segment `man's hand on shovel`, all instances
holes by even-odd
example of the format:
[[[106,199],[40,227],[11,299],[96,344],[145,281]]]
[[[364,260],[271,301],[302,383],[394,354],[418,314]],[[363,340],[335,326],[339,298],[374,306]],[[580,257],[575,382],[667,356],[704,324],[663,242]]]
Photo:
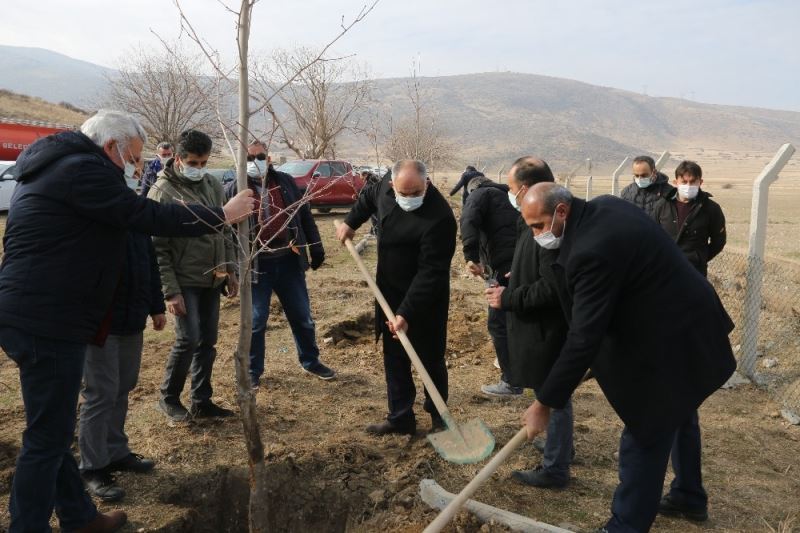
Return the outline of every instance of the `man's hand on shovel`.
[[[398,339],[397,331],[401,331],[407,333],[408,328],[408,324],[404,317],[396,314],[394,321],[388,320],[387,319],[386,324],[392,334],[394,339]]]
[[[336,228],[336,237],[343,245],[347,239],[351,239],[355,236],[355,231],[346,224],[341,222]]]
[[[527,439],[532,440],[538,435],[546,431],[550,418],[551,408],[541,404],[537,399],[525,412],[521,419],[522,425],[527,429]]]

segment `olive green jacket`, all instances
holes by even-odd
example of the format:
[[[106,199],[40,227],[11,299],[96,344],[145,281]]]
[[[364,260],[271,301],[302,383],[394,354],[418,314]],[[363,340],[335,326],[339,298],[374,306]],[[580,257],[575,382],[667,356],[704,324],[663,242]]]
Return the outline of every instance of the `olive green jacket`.
[[[181,287],[192,287],[209,288],[219,286],[226,281],[228,273],[235,272],[236,256],[231,229],[227,225],[223,234],[216,233],[199,237],[183,238],[153,237],[164,296],[168,297],[182,293]],[[224,205],[225,199],[222,184],[210,174],[205,174],[199,182],[192,181],[175,171],[170,162],[166,168],[158,173],[157,181],[148,193],[148,198],[162,203],[175,202],[182,202],[218,207]]]

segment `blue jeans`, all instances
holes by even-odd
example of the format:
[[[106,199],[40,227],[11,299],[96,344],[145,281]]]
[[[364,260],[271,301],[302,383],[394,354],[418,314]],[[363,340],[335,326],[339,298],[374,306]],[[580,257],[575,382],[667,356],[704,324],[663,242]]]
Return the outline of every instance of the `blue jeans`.
[[[84,488],[79,472],[77,463],[70,450],[76,425],[76,411],[84,365],[86,344],[52,340],[30,335],[16,328],[0,327],[0,345],[6,353],[19,366],[21,388],[26,417],[26,428],[22,437],[22,446],[16,465],[9,505],[11,520],[8,533],[23,532],[50,532],[49,520],[55,508],[62,530],[73,530],[84,526],[96,518],[97,510]]]
[[[310,302],[303,268],[299,256],[292,253],[275,258],[259,257],[257,272],[253,273],[252,297],[253,301],[253,324],[250,355],[250,373],[252,378],[257,379],[264,373],[265,351],[265,340],[272,293],[276,294],[282,306],[293,335],[300,363],[307,370],[319,361],[319,349],[316,341],[315,324],[311,316]]]
[[[542,467],[552,476],[567,481],[569,480],[570,465],[574,451],[573,434],[573,411],[571,398],[563,409],[552,409],[546,435]]]

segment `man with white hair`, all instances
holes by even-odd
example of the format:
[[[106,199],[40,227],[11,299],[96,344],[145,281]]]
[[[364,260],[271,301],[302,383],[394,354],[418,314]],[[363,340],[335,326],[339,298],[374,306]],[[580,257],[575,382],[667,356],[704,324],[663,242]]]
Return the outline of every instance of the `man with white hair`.
[[[0,346],[20,368],[20,380],[27,421],[11,490],[9,532],[50,531],[49,520],[55,508],[62,530],[77,532],[115,532],[127,519],[122,510],[100,514],[83,487],[77,463],[70,451],[76,423],[76,411],[88,342],[103,343],[111,318],[112,298],[121,276],[128,230],[155,235],[192,236],[215,232],[245,216],[254,206],[250,191],[245,191],[220,209],[193,205],[162,205],[139,196],[127,186],[124,177],[139,162],[147,134],[133,116],[104,109],[86,121],[79,131],[66,131],[37,140],[18,157],[16,171],[17,184],[6,226],[3,263],[0,267]]]
[[[381,311],[376,305],[376,336],[383,336],[384,365],[387,383],[389,414],[383,422],[367,426],[366,431],[371,435],[398,434],[414,434],[417,428],[413,407],[416,391],[411,372],[410,362],[400,343],[393,337],[397,330],[405,330],[437,389],[447,399],[447,372],[445,361],[446,334],[449,306],[449,289],[450,267],[456,244],[456,222],[451,208],[440,192],[429,182],[425,165],[421,161],[403,160],[395,163],[391,172],[361,195],[336,234],[341,242],[353,237],[355,230],[377,213],[379,224],[377,284],[396,315],[380,321]],[[431,414],[432,430],[443,429],[445,425],[426,391],[425,410]]]

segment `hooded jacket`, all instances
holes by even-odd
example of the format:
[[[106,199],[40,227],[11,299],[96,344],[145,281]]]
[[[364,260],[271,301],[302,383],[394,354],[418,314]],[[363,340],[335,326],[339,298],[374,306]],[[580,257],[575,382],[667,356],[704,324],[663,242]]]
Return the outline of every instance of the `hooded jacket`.
[[[491,267],[501,278],[509,271],[514,253],[517,230],[517,223],[520,219],[519,212],[509,203],[507,186],[487,180],[470,193],[462,211],[460,222],[462,244],[465,260]]]
[[[624,187],[620,194],[620,198],[632,203],[645,211],[647,215],[652,217],[655,205],[659,200],[668,196],[676,189],[670,184],[667,176],[661,172],[657,172],[656,180],[646,188],[641,188],[634,182]]]
[[[4,255],[0,269],[0,325],[13,327],[32,335],[86,344],[95,337],[104,318],[109,314],[113,296],[120,279],[125,257],[126,233],[130,230],[150,235],[200,235],[221,230],[224,213],[219,207],[210,210],[196,206],[163,206],[139,196],[127,186],[122,170],[90,139],[80,132],[68,131],[37,140],[19,156],[15,170],[18,183],[15,189],[4,236]]]
[[[155,237],[153,241],[160,272],[163,293],[167,297],[182,293],[181,287],[211,288],[221,286],[226,280],[228,273],[235,272],[236,256],[232,232],[227,227],[225,232],[197,237]],[[161,203],[174,203],[178,201],[192,201],[208,207],[220,207],[226,202],[221,182],[206,172],[198,182],[190,180],[175,170],[174,159],[168,162],[166,167],[158,175],[158,179],[148,194],[148,198]]]

